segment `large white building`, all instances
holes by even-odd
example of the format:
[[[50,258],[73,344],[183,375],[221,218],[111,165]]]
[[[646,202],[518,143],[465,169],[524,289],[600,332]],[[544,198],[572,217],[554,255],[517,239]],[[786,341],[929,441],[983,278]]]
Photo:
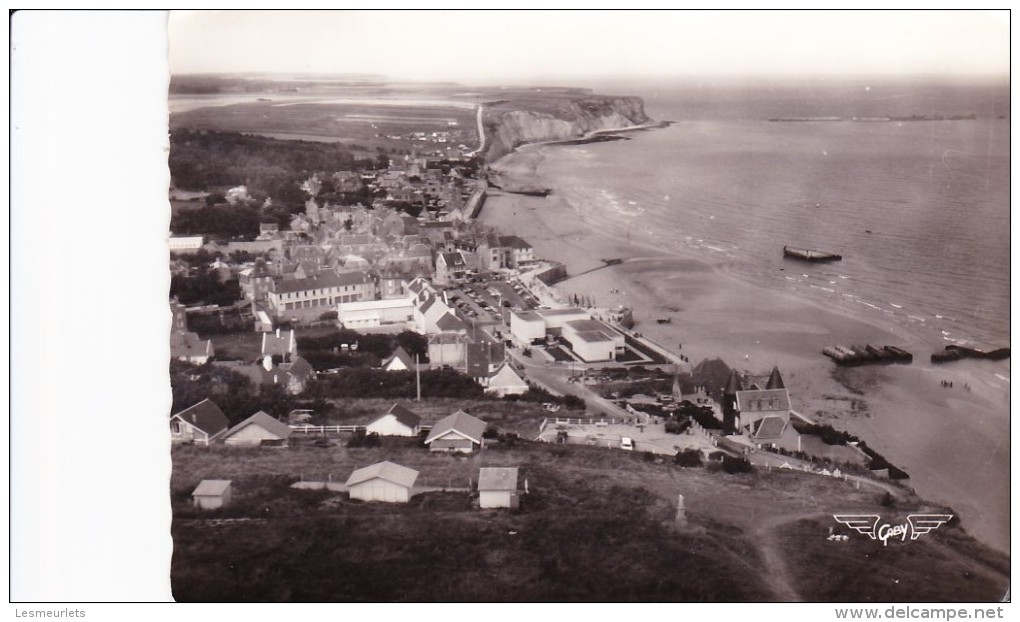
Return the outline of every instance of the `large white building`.
[[[615,360],[616,354],[624,352],[625,344],[624,336],[601,322],[589,319],[568,321],[562,328],[562,338],[570,343],[571,349],[578,357],[587,362]]]
[[[411,298],[396,298],[384,300],[369,300],[339,303],[337,307],[337,320],[343,327],[353,329],[372,328],[390,325],[406,325],[414,322],[414,306]]]
[[[579,320],[589,320],[591,316],[587,311],[577,308],[566,308],[562,309],[539,309],[528,311],[512,311],[510,325],[511,333],[519,342],[527,344],[537,339],[544,340],[548,334],[558,335],[568,322]]]
[[[317,277],[278,281],[275,286],[275,291],[268,292],[268,302],[276,317],[295,317],[301,320],[317,319],[323,312],[335,310],[337,304],[374,299],[374,283],[368,275],[363,272],[352,272],[339,274],[327,272]]]
[[[168,242],[170,252],[177,253],[189,253],[198,251],[204,245],[204,238],[200,236],[171,236]]]

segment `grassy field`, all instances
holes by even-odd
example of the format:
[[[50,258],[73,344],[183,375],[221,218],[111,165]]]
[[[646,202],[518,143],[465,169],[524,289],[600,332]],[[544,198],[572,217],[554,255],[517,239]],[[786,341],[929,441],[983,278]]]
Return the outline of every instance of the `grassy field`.
[[[174,597],[182,601],[738,601],[804,600],[843,601],[990,600],[998,597],[1008,578],[1009,560],[978,545],[955,526],[947,525],[917,541],[882,546],[859,536],[839,545],[824,539],[834,511],[886,512],[877,494],[826,478],[779,471],[734,475],[649,460],[641,454],[584,447],[519,443],[511,449],[493,447],[468,457],[429,454],[412,441],[393,441],[372,449],[301,446],[275,450],[175,447],[171,485],[174,549],[171,574]],[[482,466],[520,466],[530,488],[519,511],[480,510],[470,492],[431,493],[415,496],[408,505],[372,504],[349,500],[346,494],[291,489],[299,478],[345,480],[353,469],[385,459],[415,468],[429,485],[466,487]],[[188,505],[188,494],[202,477],[234,480],[234,501],[227,509],[200,512]],[[901,513],[929,507],[904,491],[892,511]],[[675,525],[676,494],[684,494],[688,525]]]
[[[319,141],[336,140],[360,145],[369,149],[377,148],[405,150],[430,144],[406,139],[391,139],[386,136],[407,136],[414,132],[452,132],[453,145],[462,143],[470,147],[477,146],[478,141],[474,111],[466,108],[413,105],[375,106],[367,104],[343,103],[297,103],[282,105],[275,102],[257,102],[200,108],[170,115],[170,130],[183,128],[252,133]]]

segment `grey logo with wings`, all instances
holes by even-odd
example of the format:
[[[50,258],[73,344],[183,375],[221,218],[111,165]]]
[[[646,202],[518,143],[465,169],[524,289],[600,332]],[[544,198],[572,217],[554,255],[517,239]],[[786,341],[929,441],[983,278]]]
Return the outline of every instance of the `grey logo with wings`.
[[[906,523],[895,525],[887,523],[881,524],[881,516],[877,514],[837,514],[832,517],[838,522],[857,531],[873,540],[879,540],[886,546],[889,539],[898,538],[905,542],[908,535],[912,541],[944,524],[954,517],[950,514],[916,514],[908,515]]]

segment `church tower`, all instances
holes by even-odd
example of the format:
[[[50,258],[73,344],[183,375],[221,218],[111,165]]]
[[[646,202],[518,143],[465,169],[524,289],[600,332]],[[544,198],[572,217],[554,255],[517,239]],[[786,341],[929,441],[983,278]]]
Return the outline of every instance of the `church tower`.
[[[737,407],[736,393],[742,389],[740,380],[737,370],[732,370],[731,376],[723,393],[723,402],[722,406],[723,414],[723,434],[730,434],[735,432],[738,414]]]

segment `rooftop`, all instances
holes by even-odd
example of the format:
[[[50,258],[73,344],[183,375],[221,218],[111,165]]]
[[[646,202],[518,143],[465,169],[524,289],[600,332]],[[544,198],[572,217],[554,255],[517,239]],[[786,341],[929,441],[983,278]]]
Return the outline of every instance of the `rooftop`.
[[[767,389],[765,390],[745,390],[736,392],[737,409],[742,412],[765,411],[782,411],[791,409],[788,389]]]
[[[193,492],[192,496],[219,496],[228,490],[231,485],[231,480],[202,480]]]
[[[172,416],[179,418],[209,435],[214,435],[228,427],[228,420],[219,407],[208,398]]]
[[[348,479],[346,483],[348,487],[374,479],[381,479],[409,488],[413,486],[419,474],[418,471],[388,461],[385,461],[355,470]]]
[[[484,467],[479,469],[478,490],[495,491],[517,491],[518,477],[519,468],[515,467],[506,468],[494,467]]]
[[[228,431],[226,435],[228,437],[233,435],[249,425],[257,425],[274,435],[283,438],[288,438],[292,431],[289,426],[274,418],[263,411],[259,411],[250,417],[239,423]]]
[[[439,420],[433,427],[425,442],[428,443],[451,430],[455,430],[477,442],[481,443],[486,424],[480,420],[463,411],[457,411],[457,412],[444,418]]]

